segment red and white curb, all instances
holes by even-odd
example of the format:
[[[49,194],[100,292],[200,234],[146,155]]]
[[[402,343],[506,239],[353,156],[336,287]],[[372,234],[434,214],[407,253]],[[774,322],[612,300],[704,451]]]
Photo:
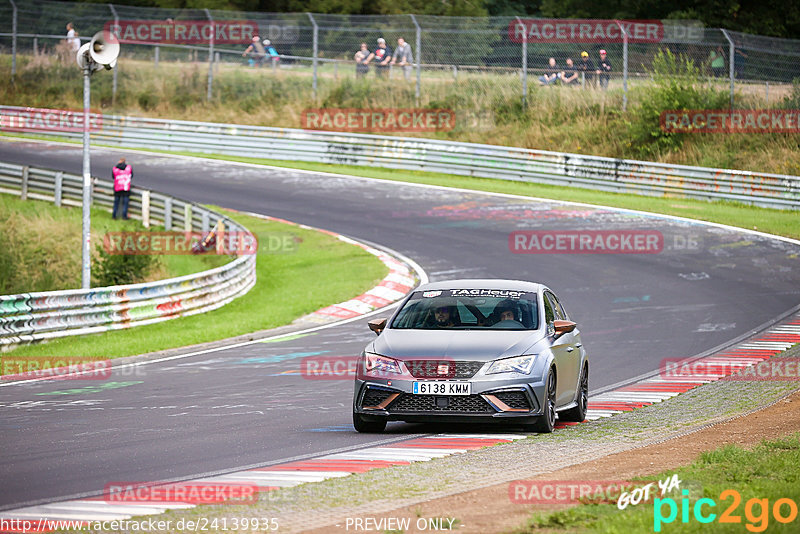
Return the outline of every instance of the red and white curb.
[[[796,343],[800,343],[800,314],[772,328],[759,336],[741,343],[725,351],[693,361],[692,363],[708,364],[703,368],[718,370],[691,376],[679,376],[672,378],[659,376],[621,387],[590,398],[587,413],[587,420],[594,420],[660,402],[701,385],[721,379],[732,374],[735,369],[757,364],[786,350]]]
[[[351,474],[439,458],[499,444],[509,443],[527,437],[525,433],[488,434],[441,434],[416,438],[400,442],[325,455],[314,458],[198,479],[169,485],[213,486],[228,485],[254,485],[262,492],[347,476]],[[129,519],[136,516],[159,514],[169,510],[194,508],[195,504],[182,502],[107,502],[99,498],[75,500],[16,509],[0,513],[0,519],[13,520],[30,520],[44,525],[44,520],[76,520],[86,522]],[[688,378],[683,377],[673,380],[666,378],[651,378],[591,397],[586,419],[590,421],[660,402],[703,384],[718,380],[727,376],[726,371]],[[724,352],[696,360],[723,369],[739,367],[743,364],[752,365],[777,355],[800,341],[800,314],[753,339],[743,342]],[[556,429],[579,424],[557,422]]]

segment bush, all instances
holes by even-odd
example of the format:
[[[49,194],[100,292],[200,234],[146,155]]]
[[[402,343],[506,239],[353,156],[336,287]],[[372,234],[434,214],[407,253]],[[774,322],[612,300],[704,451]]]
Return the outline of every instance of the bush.
[[[653,60],[651,72],[653,82],[651,86],[643,89],[639,105],[632,111],[631,118],[627,125],[632,148],[641,157],[659,156],[663,151],[677,150],[682,146],[686,134],[666,132],[661,129],[660,117],[662,112],[670,110],[721,109],[728,107],[729,93],[703,87],[700,83],[700,70],[691,59],[681,54],[677,56],[667,49],[658,52]]]
[[[108,286],[130,284],[144,281],[147,276],[158,263],[155,257],[150,255],[111,255],[99,243],[96,248],[97,258],[94,262],[92,270],[93,286]]]

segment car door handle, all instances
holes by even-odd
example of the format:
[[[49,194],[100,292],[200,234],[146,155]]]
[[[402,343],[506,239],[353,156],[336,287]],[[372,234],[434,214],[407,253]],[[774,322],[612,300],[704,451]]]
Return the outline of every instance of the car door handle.
[[[574,347],[570,346],[571,347],[567,347],[566,350],[567,352],[571,352],[574,351]]]

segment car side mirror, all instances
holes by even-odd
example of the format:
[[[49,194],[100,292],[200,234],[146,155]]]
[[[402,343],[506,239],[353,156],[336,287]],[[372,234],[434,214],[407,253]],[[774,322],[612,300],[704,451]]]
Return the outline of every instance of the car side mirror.
[[[554,327],[555,336],[558,337],[566,333],[572,332],[577,326],[575,322],[563,320],[556,320],[552,322]]]
[[[373,331],[376,335],[380,335],[385,328],[387,323],[387,318],[379,318],[368,321],[368,325],[371,331]]]

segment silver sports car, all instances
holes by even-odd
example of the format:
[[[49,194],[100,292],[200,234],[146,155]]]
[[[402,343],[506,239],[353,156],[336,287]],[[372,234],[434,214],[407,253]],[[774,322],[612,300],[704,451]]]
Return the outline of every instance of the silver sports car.
[[[405,299],[391,318],[370,320],[369,326],[378,336],[363,351],[356,373],[353,406],[353,424],[358,432],[382,432],[388,421],[429,422],[487,422],[530,425],[537,432],[552,432],[556,420],[578,422],[584,421],[588,398],[588,358],[575,323],[571,321],[556,295],[542,284],[507,280],[455,280],[421,285]]]

